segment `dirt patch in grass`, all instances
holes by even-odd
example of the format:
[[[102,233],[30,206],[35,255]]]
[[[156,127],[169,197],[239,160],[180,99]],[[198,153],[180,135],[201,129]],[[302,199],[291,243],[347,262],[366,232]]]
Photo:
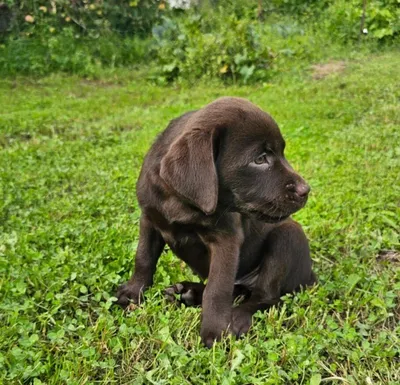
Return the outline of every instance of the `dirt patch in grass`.
[[[345,62],[341,61],[333,61],[328,63],[320,64],[316,64],[312,66],[311,65],[313,79],[318,80],[322,79],[333,73],[338,73],[343,72],[346,67],[346,66]]]
[[[89,86],[104,88],[110,88],[119,87],[124,84],[122,80],[117,78],[111,79],[95,79],[88,78],[80,80],[80,84],[84,85]]]

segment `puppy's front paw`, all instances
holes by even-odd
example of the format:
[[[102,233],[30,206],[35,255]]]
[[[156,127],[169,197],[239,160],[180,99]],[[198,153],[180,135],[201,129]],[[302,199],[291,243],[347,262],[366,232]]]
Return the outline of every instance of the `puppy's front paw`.
[[[232,333],[239,337],[247,332],[250,328],[252,324],[252,315],[251,313],[244,310],[239,306],[239,307],[234,308],[232,311],[232,326],[231,324]]]
[[[140,292],[141,291],[136,289],[136,287],[128,282],[119,287],[116,295],[117,299],[116,303],[122,307],[127,308],[131,305],[135,305],[139,303]]]
[[[211,348],[216,341],[220,341],[224,334],[229,332],[229,322],[223,322],[219,321],[215,323],[202,323],[200,335],[203,343],[206,347]]]

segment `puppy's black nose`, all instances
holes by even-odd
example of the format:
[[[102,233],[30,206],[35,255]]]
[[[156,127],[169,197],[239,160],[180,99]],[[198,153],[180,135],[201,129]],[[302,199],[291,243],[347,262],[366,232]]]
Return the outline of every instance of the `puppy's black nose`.
[[[300,196],[301,197],[306,197],[309,193],[311,188],[310,187],[307,183],[299,183],[301,184],[296,184],[296,191],[295,189],[296,194]]]
[[[311,188],[310,187],[307,183],[303,182],[299,183],[291,183],[286,185],[287,190],[297,195],[302,198],[305,198],[309,193]]]

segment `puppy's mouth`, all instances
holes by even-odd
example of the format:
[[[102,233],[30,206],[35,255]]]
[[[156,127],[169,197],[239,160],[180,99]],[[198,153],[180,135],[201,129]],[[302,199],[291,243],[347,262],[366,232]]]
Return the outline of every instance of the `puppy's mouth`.
[[[291,214],[291,213],[287,214],[283,214],[275,215],[268,214],[262,211],[246,205],[247,206],[242,207],[238,211],[245,215],[248,215],[256,218],[257,220],[268,223],[278,223],[283,221],[287,219]]]
[[[253,211],[249,213],[252,215],[253,215],[259,220],[263,222],[270,223],[278,223],[283,221],[287,219],[290,215],[285,215],[273,216],[266,214],[262,212],[257,211]]]
[[[301,209],[305,205],[301,204],[296,207],[286,208],[279,208],[279,206],[270,207],[266,211],[264,207],[256,207],[248,205],[242,206],[243,210],[242,212],[246,213],[255,217],[260,221],[268,223],[278,223],[283,221],[290,217],[293,214]]]
[[[291,201],[289,206],[285,201],[286,204],[281,204],[283,203],[277,201],[273,202],[271,201],[266,204],[262,202],[255,203],[253,202],[244,202],[237,199],[235,205],[238,211],[245,215],[253,216],[258,220],[267,223],[278,223],[283,221],[302,208],[307,200],[300,202]]]
[[[277,223],[285,220],[290,216],[288,215],[287,215],[276,217],[260,213],[262,214],[259,215],[259,219],[262,221],[269,223]]]

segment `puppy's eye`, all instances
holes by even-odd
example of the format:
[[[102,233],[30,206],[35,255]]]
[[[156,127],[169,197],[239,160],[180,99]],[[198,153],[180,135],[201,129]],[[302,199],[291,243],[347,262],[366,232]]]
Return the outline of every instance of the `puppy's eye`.
[[[262,154],[256,158],[254,162],[255,162],[255,164],[259,165],[269,163],[268,158],[268,154],[266,153],[264,153]]]

